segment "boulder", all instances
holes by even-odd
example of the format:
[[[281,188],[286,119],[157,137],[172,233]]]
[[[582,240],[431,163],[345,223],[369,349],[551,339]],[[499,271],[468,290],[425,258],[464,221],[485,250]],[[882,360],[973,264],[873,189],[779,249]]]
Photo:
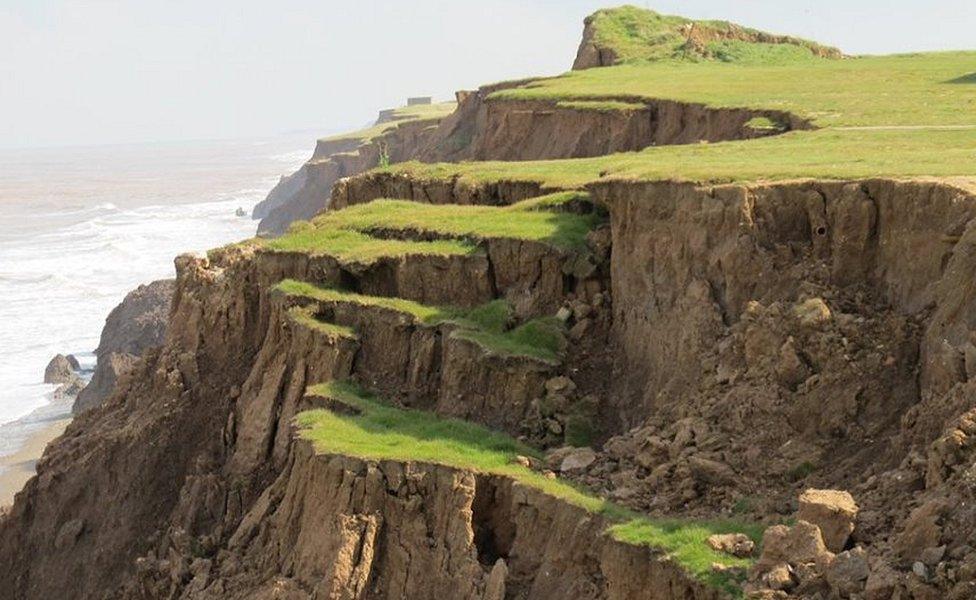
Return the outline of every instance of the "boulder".
[[[746,557],[751,556],[755,547],[754,543],[747,535],[740,533],[734,533],[730,534],[716,534],[709,537],[706,541],[708,546],[717,551],[732,555],[738,557]]]
[[[794,306],[793,311],[794,315],[801,326],[809,328],[818,328],[829,322],[832,317],[832,313],[824,300],[820,298],[810,298]]]
[[[596,453],[590,448],[576,448],[563,459],[560,464],[560,471],[565,472],[580,471],[590,466],[596,459]]]
[[[776,565],[785,563],[791,565],[806,564],[810,563],[824,568],[833,560],[834,556],[826,547],[820,530],[816,525],[800,520],[792,527],[778,525],[767,528],[763,537],[763,550],[759,560],[754,568],[756,572],[765,573]]]
[[[61,354],[57,354],[48,364],[44,373],[44,383],[53,384],[68,384],[78,377],[75,372],[76,367],[72,365],[71,361],[65,356]]]
[[[800,495],[797,518],[815,525],[820,529],[827,549],[835,553],[843,551],[855,527],[855,523],[858,507],[853,498],[847,491],[808,489]]]
[[[825,573],[825,578],[833,591],[842,598],[846,598],[860,594],[864,591],[866,582],[870,573],[866,552],[861,547],[839,553],[830,564]]]

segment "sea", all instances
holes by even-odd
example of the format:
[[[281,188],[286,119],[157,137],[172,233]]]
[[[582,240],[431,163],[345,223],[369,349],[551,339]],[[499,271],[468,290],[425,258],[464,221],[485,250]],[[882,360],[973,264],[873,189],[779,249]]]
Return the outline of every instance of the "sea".
[[[257,223],[249,215],[282,175],[295,171],[310,155],[315,135],[294,133],[266,139],[113,145],[85,147],[0,150],[0,456],[15,454],[35,431],[70,414],[70,400],[56,397],[55,386],[42,383],[45,366],[56,353],[76,355],[85,369],[92,369],[100,332],[108,312],[139,284],[174,276],[174,258],[184,252],[200,252],[255,235]]]

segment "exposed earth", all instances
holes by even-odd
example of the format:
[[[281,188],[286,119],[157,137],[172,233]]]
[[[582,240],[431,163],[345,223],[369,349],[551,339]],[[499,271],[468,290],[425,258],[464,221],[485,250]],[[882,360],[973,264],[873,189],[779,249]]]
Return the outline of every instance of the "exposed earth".
[[[457,103],[389,111],[369,130],[319,141],[311,161],[279,184],[258,211],[261,237],[176,261],[178,280],[138,290],[113,314],[99,349],[99,368],[118,373],[49,448],[0,525],[0,589],[7,598],[384,598],[709,600],[723,598],[968,599],[976,591],[976,197],[974,52],[849,58],[835,48],[721,22],[697,22],[625,6],[588,17],[573,71],[560,77],[496,84],[457,94]],[[63,356],[49,367],[52,380],[71,380],[71,363]]]

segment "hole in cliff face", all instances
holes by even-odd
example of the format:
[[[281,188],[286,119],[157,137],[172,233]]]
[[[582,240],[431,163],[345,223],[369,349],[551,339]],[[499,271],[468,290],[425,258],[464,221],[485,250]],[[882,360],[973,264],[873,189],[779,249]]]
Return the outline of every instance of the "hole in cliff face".
[[[828,229],[824,226],[822,225],[817,227],[815,231],[817,235],[822,236],[826,235]]]
[[[342,288],[355,293],[360,293],[360,281],[358,277],[345,269],[340,269],[340,285]]]
[[[516,525],[511,519],[511,491],[510,486],[491,477],[477,477],[475,495],[472,507],[472,525],[479,562],[488,568],[492,567],[499,558],[507,559],[514,541],[516,532]]]

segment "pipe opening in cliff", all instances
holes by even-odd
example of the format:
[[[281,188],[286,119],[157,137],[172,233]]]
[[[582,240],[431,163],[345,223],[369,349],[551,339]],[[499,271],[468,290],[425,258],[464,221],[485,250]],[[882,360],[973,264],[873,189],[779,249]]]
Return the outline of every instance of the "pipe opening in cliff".
[[[482,476],[476,479],[475,497],[472,506],[472,527],[479,562],[490,570],[499,558],[508,559],[516,533],[516,526],[510,517],[510,490],[508,486],[501,484],[494,478]]]

